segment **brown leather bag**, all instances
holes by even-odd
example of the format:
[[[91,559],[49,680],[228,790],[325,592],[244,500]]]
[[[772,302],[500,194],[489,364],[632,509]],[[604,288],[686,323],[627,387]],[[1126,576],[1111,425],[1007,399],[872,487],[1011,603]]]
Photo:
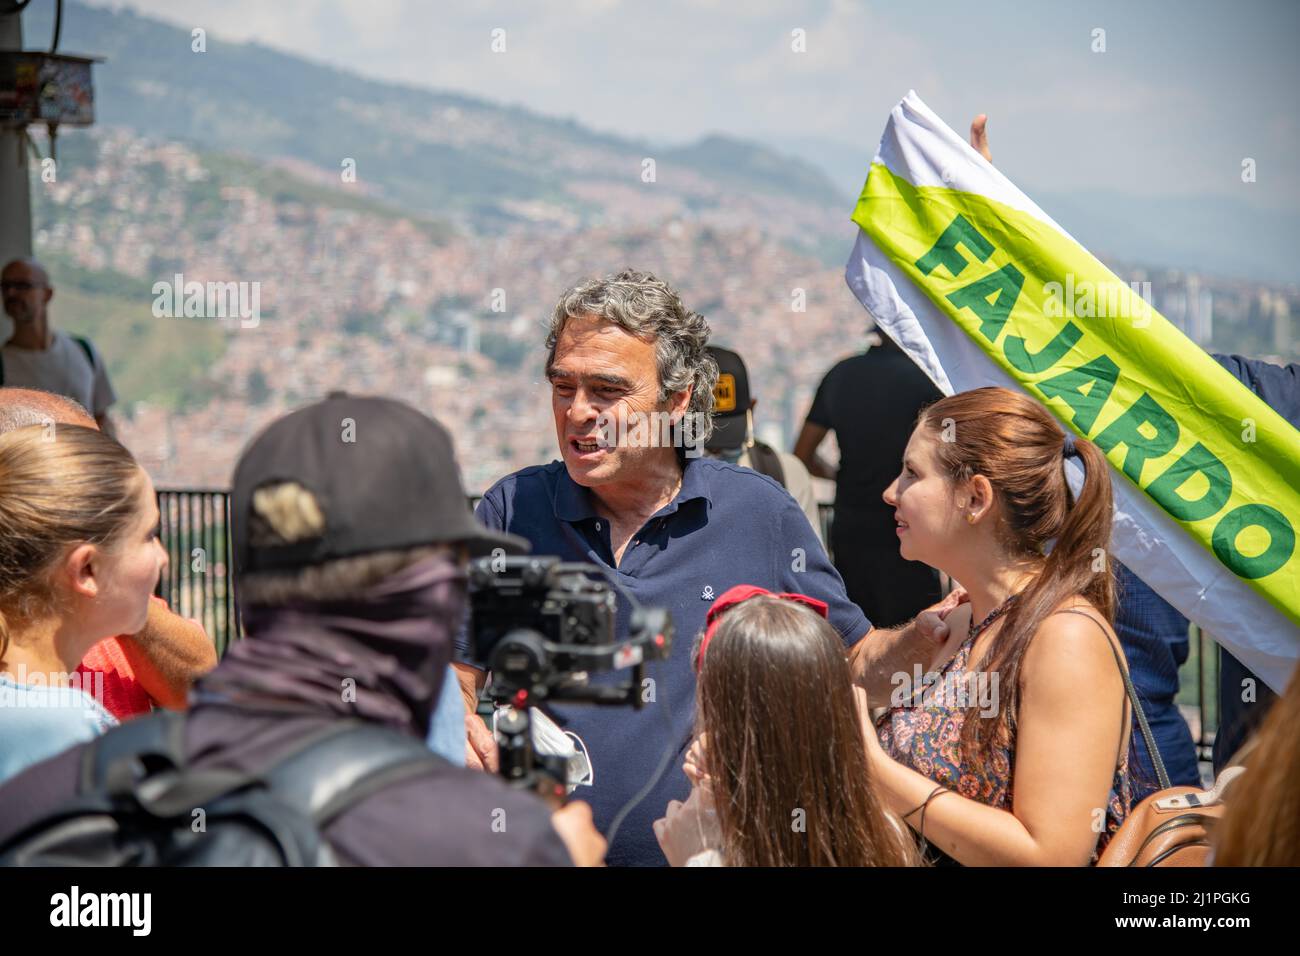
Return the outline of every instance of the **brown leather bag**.
[[[1238,765],[1223,769],[1212,790],[1205,791],[1189,786],[1171,787],[1154,792],[1133,808],[1098,860],[1098,866],[1121,867],[1200,867],[1209,865],[1213,827],[1224,812],[1222,796],[1227,787],[1244,769]]]

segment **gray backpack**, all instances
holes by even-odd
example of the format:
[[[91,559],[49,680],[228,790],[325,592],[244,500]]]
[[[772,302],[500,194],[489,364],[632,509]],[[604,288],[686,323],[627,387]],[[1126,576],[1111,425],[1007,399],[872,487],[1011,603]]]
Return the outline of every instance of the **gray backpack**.
[[[310,736],[262,774],[189,767],[184,748],[185,714],[163,711],[118,726],[84,747],[76,796],[56,806],[0,845],[0,866],[333,866],[342,863],[321,834],[334,818],[364,798],[398,782],[453,765],[433,753],[421,741],[379,725],[343,719]]]

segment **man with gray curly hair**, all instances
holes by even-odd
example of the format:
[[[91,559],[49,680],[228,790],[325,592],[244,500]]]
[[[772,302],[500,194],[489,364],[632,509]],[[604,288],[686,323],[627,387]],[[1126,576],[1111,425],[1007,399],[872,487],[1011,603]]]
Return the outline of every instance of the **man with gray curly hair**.
[[[558,299],[548,330],[546,370],[561,460],[507,475],[486,492],[476,511],[483,525],[528,539],[533,553],[595,564],[642,605],[669,609],[678,635],[668,659],[652,663],[641,689],[642,709],[552,705],[550,709],[588,757],[591,775],[575,794],[592,805],[596,825],[611,839],[607,860],[611,865],[665,865],[651,825],[669,801],[685,800],[690,786],[680,764],[693,731],[695,676],[690,646],[716,596],[741,583],[809,595],[827,603],[829,620],[850,648],[872,628],[860,609],[848,600],[843,584],[800,506],[776,481],[749,469],[703,456],[719,369],[706,349],[710,332],[704,317],[686,307],[675,289],[651,274],[630,270],[576,284]],[[936,614],[924,641],[912,640],[909,653],[881,664],[894,638],[873,639],[871,668],[910,669],[912,657],[928,661],[935,637],[946,628]],[[457,641],[457,672],[472,714],[486,676],[470,662],[467,629]],[[495,763],[495,745],[485,728],[470,721],[470,746],[488,769]],[[630,602],[619,599],[617,638],[629,636]],[[624,817],[615,835],[608,834],[612,821]]]
[[[576,481],[589,487],[617,484],[617,476],[641,475],[638,485],[680,486],[682,468],[674,448],[684,448],[686,457],[699,458],[702,444],[712,430],[713,392],[719,374],[716,363],[706,349],[710,331],[703,316],[685,308],[675,290],[649,273],[627,270],[616,275],[587,281],[566,291],[553,312],[547,337],[547,376],[557,397],[572,399],[577,391],[573,372],[594,359],[608,361],[610,349],[629,346],[634,338],[653,343],[653,353],[633,348],[639,361],[629,370],[642,373],[634,379],[612,369],[596,369],[599,408],[593,434],[559,434],[566,464]],[[646,360],[653,360],[655,376],[647,375]],[[578,432],[586,431],[587,419],[580,417]],[[615,497],[629,497],[620,488],[613,488]],[[649,502],[643,494],[632,494],[634,500]],[[556,365],[564,337],[563,361]]]

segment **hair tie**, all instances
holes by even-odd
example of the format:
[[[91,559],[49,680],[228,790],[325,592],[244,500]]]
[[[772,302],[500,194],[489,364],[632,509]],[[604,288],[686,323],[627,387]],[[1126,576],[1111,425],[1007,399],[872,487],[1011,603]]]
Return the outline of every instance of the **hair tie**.
[[[705,652],[719,625],[723,613],[733,607],[751,598],[759,596],[769,596],[798,603],[810,608],[827,620],[829,607],[827,603],[803,594],[789,592],[775,593],[754,585],[735,585],[720,596],[706,614],[706,629],[696,657],[696,667],[697,673],[701,670]]]
[[[1063,458],[1080,457],[1080,454],[1076,446],[1075,436],[1068,428],[1064,433],[1063,447],[1062,452]]]

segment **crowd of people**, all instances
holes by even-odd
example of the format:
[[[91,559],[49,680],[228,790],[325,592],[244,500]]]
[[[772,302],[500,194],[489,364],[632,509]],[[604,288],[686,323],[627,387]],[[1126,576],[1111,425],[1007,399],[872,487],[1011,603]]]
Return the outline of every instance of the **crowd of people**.
[[[839,573],[807,509],[786,488],[810,481],[800,462],[753,442],[753,399],[741,356],[709,346],[709,326],[660,278],[631,270],[577,284],[558,300],[545,346],[560,459],[501,478],[469,513],[449,435],[436,421],[396,401],[338,393],[280,419],[251,441],[233,472],[230,528],[245,634],[217,664],[202,631],[151,596],[166,560],[151,479],[73,398],[8,385],[0,394],[0,860],[37,860],[87,786],[122,786],[108,757],[127,754],[155,706],[184,711],[170,755],[181,770],[269,781],[326,737],[381,727],[394,748],[386,766],[373,739],[316,769],[346,779],[326,809],[306,807],[335,860],[352,864],[621,865],[1083,865],[1097,862],[1152,783],[1136,757],[1134,704],[1112,568],[1096,564],[1109,539],[1112,503],[1107,460],[1025,394],[989,387],[917,404],[881,499],[897,555],[877,564],[854,552],[885,552],[874,518],[848,518],[832,535]],[[498,777],[498,741],[478,711],[491,675],[474,655],[467,619],[468,561],[529,552],[593,565],[617,587],[616,640],[627,638],[634,604],[668,609],[678,637],[666,659],[650,665],[638,709],[552,703],[547,709],[562,742],[536,740],[538,753],[582,751],[585,771],[539,796]],[[1296,862],[1294,711],[1300,686],[1295,682],[1246,755],[1251,826],[1234,821],[1229,799],[1220,862]],[[702,434],[675,428],[671,441],[608,441],[600,426],[611,414],[703,420]],[[853,600],[853,594],[889,594],[891,568],[901,562],[960,583],[947,595],[901,583],[892,600]],[[830,381],[813,406],[804,454],[845,417],[843,388]],[[1086,479],[1076,495],[1066,482],[1065,459],[1080,459]],[[881,579],[850,593],[845,577],[873,571]],[[862,604],[893,622],[874,626]]]
[[[469,512],[449,434],[436,420],[394,400],[337,393],[279,419],[251,441],[233,471],[229,530],[245,635],[218,661],[206,634],[153,595],[167,559],[152,480],[111,433],[112,388],[94,346],[50,327],[51,281],[37,262],[8,263],[0,282],[14,332],[0,354],[0,815],[0,862],[336,862],[350,864],[738,866],[1076,865],[1122,863],[1153,799],[1202,789],[1195,747],[1174,702],[1188,624],[1130,571],[1105,560],[1114,508],[1107,459],[1024,393],[989,387],[944,397],[887,337],[827,372],[791,455],[755,440],[756,397],[742,355],[710,343],[710,326],[662,279],[634,269],[577,283],[558,299],[544,343],[559,459],[502,477]],[[513,699],[504,710],[533,708],[535,755],[567,766],[540,788],[508,785],[489,709],[492,675],[470,639],[469,562],[529,553],[586,565],[617,593],[614,643],[628,640],[638,607],[667,609],[677,634],[666,656],[647,665],[637,708]],[[1227,660],[1214,771],[1230,768],[1221,822],[1205,830],[1200,859],[1221,864],[1300,864],[1299,679],[1279,699],[1231,693],[1242,665]],[[1230,355],[1215,358],[1295,425],[1300,423],[1298,372]],[[834,520],[824,541],[812,479],[836,481]],[[626,431],[608,425],[659,419],[670,428]],[[818,451],[833,431],[841,454],[834,467]],[[1070,489],[1065,461],[1082,464],[1083,486]],[[595,686],[625,680],[621,670],[585,676]],[[153,828],[148,847],[136,846],[145,816]],[[981,118],[971,143],[988,156]],[[254,840],[247,819],[273,820]]]

